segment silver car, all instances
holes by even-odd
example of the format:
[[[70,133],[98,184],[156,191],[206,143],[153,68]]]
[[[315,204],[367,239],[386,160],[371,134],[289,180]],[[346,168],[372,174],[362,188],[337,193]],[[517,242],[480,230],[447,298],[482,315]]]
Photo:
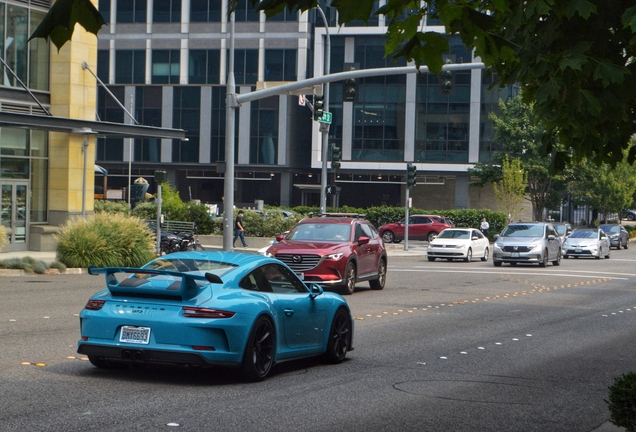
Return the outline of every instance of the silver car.
[[[495,240],[493,254],[493,262],[494,266],[500,266],[505,262],[514,265],[521,263],[537,263],[541,267],[546,267],[547,263],[551,261],[554,266],[560,265],[561,255],[561,240],[553,225],[549,223],[539,222],[532,222],[524,223],[520,222],[510,224],[504,228],[500,235],[495,235]]]
[[[610,258],[611,251],[609,238],[606,233],[600,228],[583,228],[581,229],[575,229],[563,245],[563,253],[565,258],[593,257],[599,260],[601,257]]]
[[[611,224],[605,224],[599,226],[607,235],[609,239],[611,247],[615,247],[617,249],[621,249],[621,247],[627,250],[629,242],[629,234],[623,225]]]

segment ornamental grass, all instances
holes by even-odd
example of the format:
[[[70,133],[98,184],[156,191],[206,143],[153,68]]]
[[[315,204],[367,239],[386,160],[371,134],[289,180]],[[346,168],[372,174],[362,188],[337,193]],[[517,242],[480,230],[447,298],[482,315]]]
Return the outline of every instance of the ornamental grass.
[[[141,219],[122,214],[110,213],[97,213],[84,219],[79,218],[68,222],[56,236],[57,244],[57,259],[68,267],[85,268],[90,266],[103,267],[140,267],[154,258],[155,237],[153,233]]]

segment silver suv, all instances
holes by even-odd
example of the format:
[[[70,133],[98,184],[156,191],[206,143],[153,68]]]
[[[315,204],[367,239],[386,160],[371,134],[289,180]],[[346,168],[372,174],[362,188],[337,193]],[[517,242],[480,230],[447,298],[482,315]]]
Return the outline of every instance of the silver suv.
[[[510,224],[504,228],[500,235],[495,235],[495,241],[493,255],[493,262],[495,266],[500,266],[505,262],[515,265],[518,263],[538,263],[540,267],[545,267],[550,260],[554,266],[560,265],[562,245],[560,237],[551,223],[535,222],[524,223],[520,222]]]

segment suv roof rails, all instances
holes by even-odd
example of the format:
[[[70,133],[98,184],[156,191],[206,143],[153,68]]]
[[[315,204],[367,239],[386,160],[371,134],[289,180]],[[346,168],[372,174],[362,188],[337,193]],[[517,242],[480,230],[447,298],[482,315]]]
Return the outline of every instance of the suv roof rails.
[[[318,212],[318,213],[311,212],[307,215],[311,218],[316,217],[338,217],[359,218],[366,219],[366,214],[352,213],[336,213],[330,212],[322,213]]]

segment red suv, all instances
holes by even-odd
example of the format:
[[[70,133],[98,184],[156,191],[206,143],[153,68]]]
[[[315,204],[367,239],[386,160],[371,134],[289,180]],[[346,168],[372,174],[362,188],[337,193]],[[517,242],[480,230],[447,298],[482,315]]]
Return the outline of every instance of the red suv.
[[[269,247],[267,254],[276,258],[285,263],[305,281],[317,283],[324,286],[338,288],[342,294],[348,295],[353,293],[357,282],[368,280],[372,289],[381,290],[385,286],[387,267],[387,257],[382,238],[371,223],[361,217],[339,217],[327,216],[306,218],[300,221],[284,236],[277,237],[278,242]]]
[[[436,238],[439,233],[445,229],[454,227],[453,222],[443,216],[433,215],[414,215],[409,217],[409,240],[422,240],[431,241]],[[385,243],[399,242],[404,239],[404,219],[399,220],[401,221],[384,225],[379,228],[379,232],[383,238]]]

